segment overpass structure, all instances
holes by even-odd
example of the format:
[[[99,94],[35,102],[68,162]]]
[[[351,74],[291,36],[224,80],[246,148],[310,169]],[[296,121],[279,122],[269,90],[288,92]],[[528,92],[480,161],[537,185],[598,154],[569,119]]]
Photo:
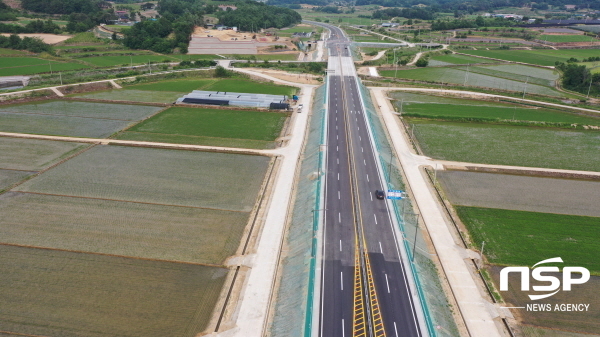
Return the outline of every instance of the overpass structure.
[[[403,238],[397,227],[390,201],[377,199],[376,190],[386,190],[387,185],[371,132],[353,60],[349,50],[350,42],[341,29],[331,25],[321,24],[332,32],[327,42],[329,51],[328,66],[328,109],[326,119],[326,140],[323,209],[321,213],[323,225],[322,235],[319,296],[315,295],[314,315],[312,336],[334,337],[359,336],[401,336],[414,337],[429,336],[421,304],[414,285],[409,262],[401,244]]]

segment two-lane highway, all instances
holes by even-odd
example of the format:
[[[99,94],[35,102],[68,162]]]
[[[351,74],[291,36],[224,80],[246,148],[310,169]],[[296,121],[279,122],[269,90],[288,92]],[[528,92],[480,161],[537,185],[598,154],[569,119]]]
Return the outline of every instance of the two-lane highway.
[[[417,310],[421,307],[415,301],[402,260],[400,243],[403,239],[397,237],[386,200],[376,199],[375,190],[387,190],[382,171],[376,159],[376,152],[365,114],[348,40],[338,27],[324,25],[332,31],[327,43],[329,51],[328,72],[328,111],[327,120],[324,222],[322,255],[319,335],[325,337],[345,337],[354,335],[357,307],[355,303],[356,286],[355,273],[357,267],[372,277],[373,289],[369,289],[367,277],[362,285],[365,289],[366,312],[371,314],[366,336],[425,336],[426,332],[418,320]],[[364,260],[369,262],[370,268],[356,264],[357,237],[364,238]],[[377,327],[377,317],[372,316],[379,307],[383,324]]]

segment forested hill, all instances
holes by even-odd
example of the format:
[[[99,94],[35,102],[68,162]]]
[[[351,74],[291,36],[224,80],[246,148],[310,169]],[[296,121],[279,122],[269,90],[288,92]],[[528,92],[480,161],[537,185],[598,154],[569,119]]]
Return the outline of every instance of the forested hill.
[[[216,13],[220,23],[227,26],[234,26],[244,31],[255,31],[261,28],[268,28],[270,27],[281,28],[289,26],[293,24],[300,23],[302,19],[300,14],[291,9],[267,5],[263,3],[251,1],[240,3],[237,4],[237,10],[220,11]]]
[[[466,11],[490,11],[498,8],[507,7],[522,7],[526,5],[530,7],[542,9],[546,8],[550,5],[556,7],[564,8],[564,5],[575,5],[586,8],[595,9],[600,9],[600,0],[542,0],[538,1],[512,0],[356,0],[355,5],[359,6],[372,4],[387,7],[410,7],[421,4],[429,6],[434,12],[459,10]],[[322,6],[335,3],[334,1],[322,0],[269,0],[268,3],[273,5],[294,4],[309,4]]]

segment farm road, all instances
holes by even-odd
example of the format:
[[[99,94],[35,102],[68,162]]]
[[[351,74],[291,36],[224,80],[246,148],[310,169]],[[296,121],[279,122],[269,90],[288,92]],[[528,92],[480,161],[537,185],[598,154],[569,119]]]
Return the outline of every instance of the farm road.
[[[431,166],[437,169],[445,169],[446,166],[485,168],[507,170],[513,170],[546,173],[561,173],[576,176],[595,176],[600,177],[600,172],[590,171],[571,170],[533,167],[502,165],[462,162],[433,159],[429,157],[413,153],[411,147],[407,147],[402,154],[411,160],[415,165],[424,166]],[[391,136],[401,135],[400,130],[400,125],[398,131],[391,130],[389,123],[395,120],[392,115],[398,115],[391,106],[387,109],[382,103],[389,104],[389,99],[385,93],[389,91],[397,90],[416,91],[432,91],[443,92],[462,93],[493,97],[498,97],[546,105],[579,110],[600,114],[600,111],[582,108],[573,107],[552,103],[541,102],[532,100],[514,98],[505,96],[465,91],[436,89],[416,88],[373,87],[368,87],[377,98],[377,102],[381,109],[381,111]],[[400,151],[397,147],[396,149],[400,156]]]
[[[251,154],[269,156],[275,155],[273,150],[260,150],[240,148],[233,148],[197,145],[180,144],[153,142],[139,141],[121,140],[101,138],[84,138],[74,137],[56,136],[42,135],[18,133],[0,132],[1,137],[23,138],[32,139],[49,140],[71,142],[107,145],[117,145],[134,146],[154,148],[191,150],[244,154]]]
[[[504,168],[527,171],[541,171],[582,174],[600,176],[599,172],[589,172],[523,167],[462,163],[434,160],[428,157],[415,154],[408,136],[399,121],[390,100],[386,96],[386,92],[392,90],[435,91],[464,93],[460,91],[435,89],[370,87],[371,94],[377,107],[378,106],[405,174],[408,185],[412,191],[418,208],[427,228],[461,313],[463,317],[468,317],[467,327],[472,335],[487,335],[491,336],[491,332],[501,331],[499,317],[510,317],[511,313],[506,310],[494,305],[477,291],[477,276],[464,260],[471,252],[455,243],[451,230],[452,226],[442,212],[435,195],[429,184],[429,179],[421,168],[425,166],[429,166],[443,170],[445,165],[485,167],[492,168]],[[568,106],[520,99],[528,102],[563,107]],[[475,93],[468,94],[495,97],[505,97],[499,95]],[[576,109],[585,111],[600,112],[593,110],[581,108]]]

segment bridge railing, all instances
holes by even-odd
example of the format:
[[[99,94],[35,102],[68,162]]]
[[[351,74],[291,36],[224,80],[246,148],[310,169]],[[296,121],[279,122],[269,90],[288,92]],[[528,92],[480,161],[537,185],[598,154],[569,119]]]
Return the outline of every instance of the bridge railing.
[[[408,197],[401,200],[392,200],[394,214],[403,237],[404,249],[410,261],[410,266],[422,307],[426,325],[430,336],[435,337],[447,337],[459,335],[449,303],[441,285],[436,265],[432,258],[434,255],[426,243],[423,234],[427,235],[427,231],[421,231],[426,226],[421,222],[421,218],[415,211],[412,202]],[[377,151],[378,159],[381,165],[388,189],[407,191],[410,187],[405,184],[401,166],[392,147],[383,124],[372,102],[369,90],[359,81],[358,86],[365,105],[365,111],[374,140]]]

